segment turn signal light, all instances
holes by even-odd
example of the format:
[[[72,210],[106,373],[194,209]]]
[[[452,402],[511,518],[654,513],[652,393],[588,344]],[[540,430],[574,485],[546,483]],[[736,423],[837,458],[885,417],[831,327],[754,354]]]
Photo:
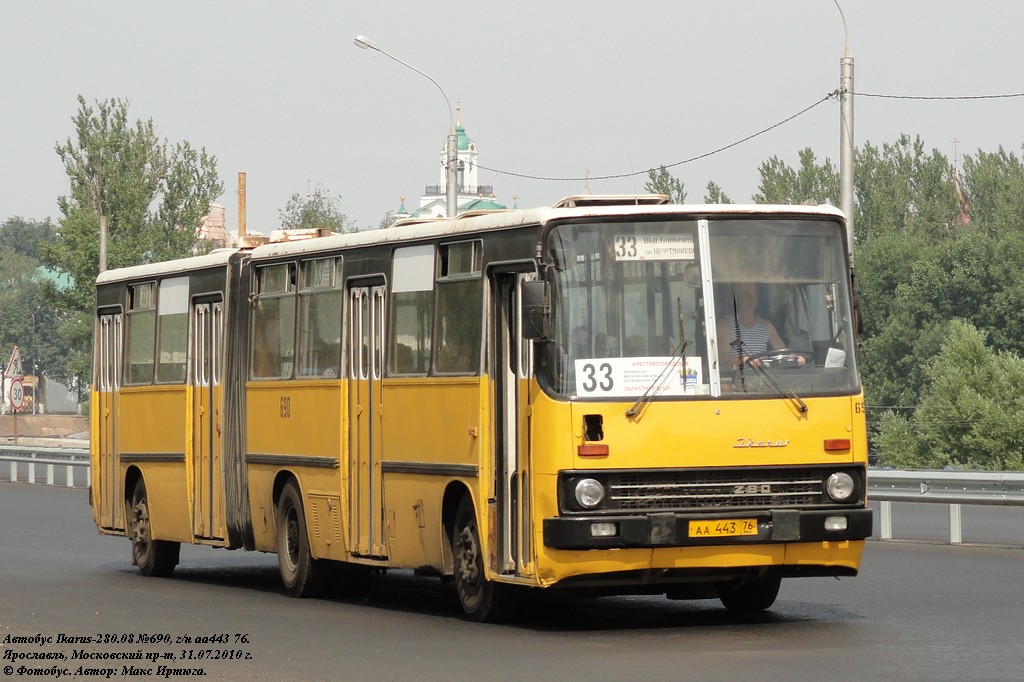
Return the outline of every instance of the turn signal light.
[[[578,446],[578,456],[583,457],[607,457],[609,454],[609,447],[605,444],[599,444],[587,443]]]
[[[824,450],[827,452],[843,451],[850,450],[851,446],[851,441],[847,438],[841,439],[824,439]]]

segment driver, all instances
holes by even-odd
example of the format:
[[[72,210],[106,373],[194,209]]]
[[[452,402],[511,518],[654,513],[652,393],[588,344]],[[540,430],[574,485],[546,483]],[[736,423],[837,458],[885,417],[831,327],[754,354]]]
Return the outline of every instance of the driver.
[[[732,303],[734,303],[736,314],[729,314],[720,320],[718,326],[718,335],[720,346],[720,364],[725,366],[729,355],[721,341],[728,338],[732,356],[736,360],[731,364],[734,370],[738,364],[760,365],[757,356],[771,350],[784,349],[786,345],[771,321],[761,317],[756,312],[759,299],[757,284],[752,283],[741,283],[734,288]],[[801,367],[806,361],[802,355],[794,354],[791,358]]]

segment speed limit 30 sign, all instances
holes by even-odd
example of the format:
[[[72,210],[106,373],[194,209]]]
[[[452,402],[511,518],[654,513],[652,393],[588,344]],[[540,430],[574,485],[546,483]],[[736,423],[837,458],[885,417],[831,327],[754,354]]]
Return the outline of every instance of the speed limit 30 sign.
[[[9,392],[10,404],[14,410],[20,410],[24,405],[25,396],[24,387],[22,380],[16,378],[11,380]]]

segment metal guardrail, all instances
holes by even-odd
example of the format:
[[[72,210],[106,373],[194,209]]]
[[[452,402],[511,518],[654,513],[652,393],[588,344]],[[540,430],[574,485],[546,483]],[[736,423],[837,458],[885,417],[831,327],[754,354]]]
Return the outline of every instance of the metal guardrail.
[[[880,539],[892,540],[892,502],[933,503],[949,505],[949,534],[951,544],[962,544],[962,522],[961,505],[1024,506],[1024,472],[991,472],[871,469],[868,474],[868,499],[880,502]],[[10,481],[21,481],[20,470],[27,467],[27,483],[37,484],[36,466],[46,466],[46,485],[55,485],[55,467],[66,467],[65,484],[69,487],[75,487],[74,469],[85,468],[85,485],[89,479],[89,451],[85,448],[0,445],[0,462],[10,462]]]
[[[0,445],[0,462],[9,462],[9,480],[14,481],[25,480],[31,484],[37,483],[37,466],[45,466],[45,481],[47,485],[55,485],[55,472],[59,466],[66,470],[64,479],[67,487],[75,487],[75,468],[84,468],[85,472],[83,485],[87,485],[90,475],[89,467],[90,465],[89,450],[85,448],[13,445]],[[20,473],[26,469],[27,476],[23,479]]]
[[[962,544],[962,518],[961,505],[1024,506],[1024,472],[938,471],[873,469],[868,472],[868,498],[880,502],[880,537],[884,540],[892,540],[892,502],[937,503],[949,505],[949,535],[951,544]]]

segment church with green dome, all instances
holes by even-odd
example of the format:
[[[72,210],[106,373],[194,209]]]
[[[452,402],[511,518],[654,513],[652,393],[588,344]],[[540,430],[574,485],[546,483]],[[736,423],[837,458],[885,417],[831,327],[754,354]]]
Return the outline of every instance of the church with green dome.
[[[456,122],[457,150],[457,180],[458,184],[457,203],[459,213],[484,210],[503,210],[509,208],[495,200],[492,185],[480,185],[478,182],[477,145],[467,134],[458,113]],[[448,218],[446,196],[447,186],[445,169],[447,138],[442,143],[440,153],[440,183],[435,185],[427,185],[420,198],[419,207],[411,212],[406,209],[404,196],[400,208],[394,215],[395,219],[414,218]],[[456,110],[461,112],[461,103],[457,103]]]

